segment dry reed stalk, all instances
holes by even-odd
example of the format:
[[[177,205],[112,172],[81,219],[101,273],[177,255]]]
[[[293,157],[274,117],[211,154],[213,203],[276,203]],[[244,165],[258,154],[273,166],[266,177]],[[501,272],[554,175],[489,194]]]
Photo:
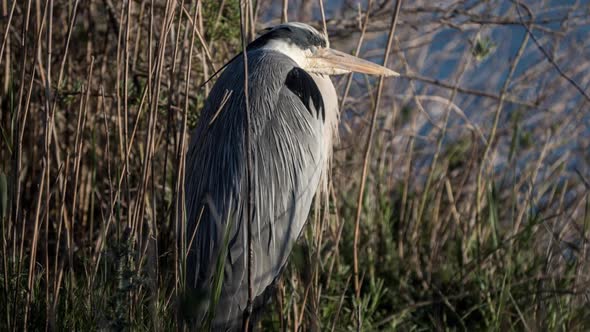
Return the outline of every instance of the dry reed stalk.
[[[202,48],[206,56],[208,53],[208,49],[207,44],[202,37],[200,31],[205,31],[204,29],[202,3],[197,1],[198,11],[197,20],[199,28],[196,31],[198,37],[201,42]],[[209,72],[210,72],[209,64],[206,62],[205,56],[201,56],[201,64],[203,71],[203,78],[209,78],[210,76]],[[210,90],[211,86],[209,81],[206,81],[205,86],[205,95],[209,95]],[[210,59],[210,55],[208,58]]]
[[[336,314],[332,323],[331,332],[333,332],[334,331],[340,315],[344,301],[347,287],[350,283],[350,278],[351,280],[352,275],[349,275],[346,282],[344,289],[344,290],[341,295],[340,298],[337,311],[336,310]]]
[[[126,170],[128,165],[125,162],[126,158],[125,154],[128,150],[128,146],[126,142],[124,114],[122,114],[121,95],[121,76],[123,63],[121,50],[123,37],[123,30],[121,27],[122,21],[120,21],[117,31],[116,65],[115,90],[116,113],[117,141],[118,144],[119,160],[124,163],[124,169]],[[107,224],[106,230],[108,231],[115,203],[118,198],[114,198],[110,202],[111,211],[108,216],[106,224]],[[118,221],[116,229],[116,239],[119,243],[121,239],[121,223]],[[114,197],[119,197],[121,189],[121,184],[119,183]],[[120,17],[123,17],[125,7],[123,2],[120,11]],[[95,250],[93,259],[96,261],[97,250]],[[124,172],[121,180],[126,179]],[[102,241],[100,236],[97,242]],[[98,245],[94,248],[99,249]],[[125,84],[123,89],[126,89]],[[96,268],[99,266],[96,263]]]
[[[308,258],[311,262],[310,270],[312,275],[311,280],[308,281],[305,289],[306,299],[308,293],[311,293],[309,302],[310,308],[307,310],[312,318],[310,329],[315,330],[319,329],[318,323],[316,317],[319,317],[319,306],[322,289],[320,282],[320,270],[322,258],[320,254],[322,247],[325,223],[329,216],[329,193],[316,196],[314,200],[315,204],[314,213],[314,221],[312,231],[315,234],[313,244],[316,254],[313,258],[310,251]],[[329,36],[328,36],[324,10],[323,5],[323,1],[319,0],[319,4],[322,20],[323,32],[329,47]],[[323,214],[320,218],[320,213],[322,209],[322,203],[324,204]],[[331,181],[327,173],[328,178],[327,181]],[[305,307],[305,299],[302,306]]]
[[[15,155],[14,158],[13,172],[14,202],[12,212],[12,218],[15,225],[19,225],[21,216],[20,209],[21,186],[22,150],[22,144],[29,107],[32,89],[35,73],[35,68],[33,67],[26,98],[26,105],[23,111],[23,104],[22,106],[25,84],[21,84],[18,94],[17,108],[15,116],[16,121],[13,134],[13,141],[15,141],[16,148],[13,150]],[[23,49],[23,54],[21,66],[21,82],[25,82],[26,67],[26,63],[28,56],[28,48],[26,44],[28,40],[29,19],[31,8],[31,0],[28,0],[26,13],[21,36],[21,46]],[[37,49],[39,41],[34,45]],[[16,286],[15,293],[15,298],[18,288]],[[20,275],[20,262],[18,270]]]
[[[38,188],[35,209],[33,228],[33,243],[30,251],[27,289],[28,291],[25,304],[25,310],[23,322],[23,328],[26,329],[27,325],[28,315],[33,294],[33,282],[35,278],[35,265],[39,241],[40,224],[43,193],[46,188],[45,182],[47,179],[46,175],[49,167],[48,153],[45,152],[40,183]],[[39,26],[35,48],[35,54],[40,54],[41,50],[41,39],[47,13],[47,5],[43,13],[43,20],[38,20]],[[44,145],[48,151],[49,141],[49,112],[46,108],[46,119],[44,129]],[[32,88],[34,79],[35,67],[33,67],[33,73],[30,82],[25,109],[29,108]],[[25,233],[23,230],[21,245],[21,259],[25,240]],[[24,65],[23,67],[23,79],[24,77]],[[19,275],[20,273],[20,265],[19,267]],[[28,110],[25,110],[26,115]],[[46,192],[47,196],[50,193]],[[23,227],[24,230],[24,222]]]
[[[216,17],[213,29],[217,29],[218,25],[219,26],[221,18],[222,18],[223,11],[225,7],[225,0],[221,0],[218,11]]]
[[[150,180],[151,182],[151,196],[155,199],[153,169],[153,160],[155,153],[155,149],[157,114],[159,104],[160,88],[167,44],[167,38],[175,16],[176,1],[171,2],[167,2],[161,27],[156,60],[153,70],[155,76],[152,88],[148,87],[150,98],[147,129],[147,135],[145,139],[145,152],[142,166],[142,175],[138,195],[136,202],[132,222],[132,229],[138,242],[139,258],[140,266],[143,266],[142,262],[149,259],[153,265],[153,269],[148,268],[149,274],[153,275],[150,285],[153,294],[150,301],[152,313],[156,314],[157,303],[155,302],[159,297],[159,289],[157,286],[157,249],[158,245],[157,234],[157,227],[155,223],[155,212],[148,218],[148,229],[147,240],[144,245],[143,225],[146,212],[146,208],[149,208],[149,198],[145,196],[148,194]],[[158,330],[158,319],[153,319],[153,328]],[[156,202],[154,201],[152,205],[152,210],[156,208]],[[153,16],[153,1],[150,14]],[[140,268],[136,272],[140,274]],[[152,71],[151,66],[149,66],[151,73]]]
[[[193,20],[187,22],[191,23],[191,27],[190,46],[187,59],[187,67],[185,77],[185,98],[183,107],[182,122],[182,127],[180,133],[179,146],[177,149],[177,168],[179,175],[176,181],[175,191],[176,203],[174,212],[177,216],[175,219],[175,249],[175,294],[179,295],[178,290],[186,286],[185,282],[186,268],[186,256],[188,252],[186,245],[186,199],[184,190],[185,186],[186,172],[186,167],[187,133],[187,127],[189,107],[189,96],[191,77],[192,61],[192,57],[194,50],[195,36],[198,32],[198,28],[196,25],[198,12],[200,8],[199,4],[201,0],[197,0],[197,2],[194,6]],[[180,242],[182,248],[177,247]],[[189,249],[191,244],[189,242]]]
[[[375,105],[373,109],[369,134],[366,141],[364,149],[364,161],[360,181],[359,196],[358,194],[353,245],[353,257],[354,277],[355,293],[357,305],[357,329],[359,332],[362,328],[362,319],[360,311],[360,286],[358,260],[358,246],[360,234],[360,221],[362,210],[365,183],[368,171],[368,167],[372,141],[374,135],[375,127],[384,81],[384,76],[380,76],[377,95]],[[397,0],[392,17],[388,40],[384,56],[383,65],[386,66],[387,64],[392,45],[393,38],[402,2],[402,0]]]
[[[0,61],[3,59],[5,47],[8,50],[10,49],[9,28],[11,25],[13,16],[16,6],[16,1],[13,2],[10,11],[9,15],[6,15],[7,8],[7,4],[6,0],[4,0],[2,4],[3,15],[8,17],[6,25],[7,27],[4,34],[2,41],[2,45],[0,48]],[[10,56],[7,50],[7,55],[5,61],[5,81],[3,89],[4,93],[6,93],[8,89],[8,79],[10,64]]]
[[[475,203],[476,209],[476,219],[479,219],[479,216],[483,208],[482,206],[483,192],[486,186],[483,179],[484,172],[486,168],[486,161],[496,138],[496,133],[505,100],[505,94],[506,94],[517,66],[524,52],[529,39],[529,35],[525,34],[520,45],[515,57],[511,62],[508,74],[501,89],[498,103],[494,113],[494,119],[487,143],[484,150],[476,182],[477,189],[476,192],[476,199]]]
[[[333,257],[328,268],[326,280],[327,280],[326,288],[329,288],[332,278],[333,269],[339,257],[340,243],[345,223],[343,219],[342,221],[338,212],[338,201],[335,193],[334,186],[333,182],[331,180],[329,184],[330,188],[330,197],[332,204],[336,207],[334,215],[335,219],[336,234],[334,240],[334,246]]]
[[[252,178],[252,170],[253,164],[251,153],[250,124],[249,85],[247,46],[247,10],[250,0],[240,1],[240,24],[242,53],[244,65],[244,83],[245,113],[244,124],[243,128],[245,137],[244,145],[246,161],[246,193],[247,195],[245,205],[246,215],[244,224],[246,229],[247,253],[247,274],[248,296],[247,306],[246,306],[243,320],[242,329],[247,332],[250,327],[250,321],[254,297],[253,290],[253,267],[254,261],[252,245],[252,222],[254,207],[254,189]],[[230,227],[229,223],[226,227]]]
[[[178,10],[178,16],[176,25],[176,29],[173,23],[171,26],[171,33],[174,40],[172,56],[172,64],[169,68],[168,85],[171,91],[171,96],[168,98],[166,127],[164,164],[162,175],[164,180],[164,187],[166,184],[166,180],[168,177],[169,151],[171,145],[177,147],[179,146],[170,140],[177,138],[176,128],[173,124],[173,120],[176,120],[174,107],[179,103],[180,94],[179,91],[183,76],[180,72],[176,75],[177,69],[178,57],[180,57],[180,61],[182,61],[185,51],[184,47],[180,48],[180,53],[179,50],[181,36],[184,36],[183,42],[186,44],[188,29],[184,28],[184,34],[181,33],[182,29],[184,14],[184,0],[181,0],[179,6],[182,10]],[[169,213],[170,219],[169,217],[170,223],[168,226],[168,230],[175,228],[172,224],[175,219],[173,213]],[[174,202],[174,197],[171,201]]]
[[[121,16],[119,28],[119,32],[124,31],[121,37],[123,40],[123,49],[124,55],[122,59],[123,73],[123,80],[122,84],[123,92],[123,124],[122,128],[123,140],[121,143],[126,152],[131,149],[131,144],[129,141],[129,114],[130,116],[128,91],[129,85],[129,54],[131,10],[132,2],[131,0],[126,0],[126,7],[124,2],[121,3]],[[130,190],[131,184],[129,176],[130,166],[129,153],[123,154],[125,167],[124,178],[124,182],[126,191],[127,213],[128,222],[132,225],[131,220],[131,192]],[[125,22],[125,26],[124,30],[122,29],[123,21]],[[151,66],[148,66],[149,70],[148,75],[151,70]],[[153,9],[153,0],[152,5],[149,9]],[[117,90],[119,90],[119,84],[117,84]],[[124,14],[125,20],[122,19]],[[137,200],[135,204],[139,204]]]
[[[108,157],[106,161],[108,187],[109,197],[108,203],[115,204],[114,197],[113,198],[114,189],[112,177],[111,162],[110,158],[111,154],[110,143],[110,132],[107,120],[108,116],[106,111],[104,93],[104,89],[101,85],[99,92],[101,96],[99,100],[99,105],[102,106],[103,120],[106,142],[105,150]],[[103,215],[102,222],[102,229],[106,228],[105,222],[108,223],[108,219],[106,221]],[[120,241],[119,233],[117,233],[117,241]],[[92,285],[92,282],[89,283]],[[91,278],[88,279],[92,280]]]
[[[194,22],[198,22],[198,20],[191,19],[190,14],[183,7],[183,10],[189,22],[193,27],[193,29],[195,32],[200,42],[201,46],[202,47],[208,63],[207,65],[212,67],[210,68],[212,68],[214,72],[218,72],[215,65],[208,45],[199,29],[201,29],[194,24]],[[208,74],[204,73],[204,77],[208,78]],[[198,2],[198,4],[200,4],[200,0]]]
[[[283,0],[282,4],[281,19],[281,23],[287,23],[288,21],[288,0]]]
[[[364,19],[361,28],[361,30],[358,42],[354,52],[354,56],[358,57],[364,40],[368,24],[373,2],[373,0],[369,0],[366,8],[365,13]],[[352,81],[353,73],[347,74],[347,79],[345,87],[341,99],[339,107],[340,110],[343,110],[350,88]]]
[[[124,163],[117,182],[117,189],[114,197],[109,206],[109,212],[106,226],[104,232],[100,234],[95,244],[93,260],[95,263],[93,278],[93,280],[98,271],[99,263],[102,257],[102,251],[104,247],[106,237],[109,233],[110,227],[113,222],[113,218],[115,213],[116,202],[120,199],[121,190],[127,170],[126,164]],[[148,89],[144,89],[134,122],[134,127],[129,138],[129,145],[125,153],[126,159],[130,156],[135,137],[140,123],[139,119],[142,114],[143,107],[148,94]],[[132,227],[131,219],[133,214],[127,216],[128,220],[128,227]],[[123,234],[117,228],[117,236]],[[118,228],[122,225],[119,221],[117,224]],[[121,124],[119,120],[118,124],[120,129]],[[129,200],[127,205],[130,205]]]
[[[50,147],[52,136],[54,120],[54,111],[51,107],[52,94],[51,89],[52,48],[53,48],[52,38],[53,32],[53,0],[50,0],[45,3],[49,8],[48,20],[46,36],[47,47],[46,52],[46,70],[45,93],[46,131],[46,136],[44,149],[46,154],[45,159],[47,167],[45,170],[45,188],[46,192],[45,197],[45,218],[44,222],[45,226],[45,244],[44,248],[45,260],[45,276],[46,280],[50,280],[49,275],[49,225],[50,203],[50,180],[51,166]],[[46,281],[45,286],[45,301],[49,305],[50,283]],[[46,316],[49,317],[49,312],[50,306],[46,305]],[[48,327],[49,320],[46,319],[45,326],[47,331]]]

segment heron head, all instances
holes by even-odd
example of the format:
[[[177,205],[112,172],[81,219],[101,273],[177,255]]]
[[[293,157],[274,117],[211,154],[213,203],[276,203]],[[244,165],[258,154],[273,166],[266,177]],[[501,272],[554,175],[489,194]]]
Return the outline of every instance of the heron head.
[[[262,35],[251,43],[248,47],[249,50],[256,49],[267,49],[280,52],[288,56],[296,62],[298,66],[307,71],[313,73],[331,75],[345,74],[352,72],[362,73],[374,75],[395,76],[399,76],[398,73],[387,68],[373,63],[330,48],[326,36],[307,24],[294,22],[283,24],[263,30]]]

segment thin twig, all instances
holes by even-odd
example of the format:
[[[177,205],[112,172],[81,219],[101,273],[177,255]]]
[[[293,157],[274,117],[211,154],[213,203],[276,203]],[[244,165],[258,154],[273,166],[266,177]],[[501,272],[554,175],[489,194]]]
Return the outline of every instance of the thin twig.
[[[519,1],[513,1],[516,5],[516,7],[521,25],[526,29],[527,33],[531,38],[537,47],[543,54],[545,57],[558,72],[560,76],[567,80],[575,89],[579,91],[582,96],[588,101],[590,101],[590,97],[582,87],[573,79],[567,75],[555,61],[549,53],[540,43],[536,37],[531,30],[528,24],[525,24],[519,7],[522,6],[528,13],[531,22],[535,20],[531,10],[524,4]]]
[[[463,87],[450,83],[440,80],[422,76],[418,75],[411,74],[405,73],[407,74],[400,74],[400,78],[406,78],[411,80],[415,80],[434,85],[447,89],[453,90],[457,89],[457,92],[488,98],[496,100],[500,100],[502,97],[496,94],[489,92],[473,89]],[[515,104],[532,108],[538,107],[537,103],[533,103],[517,99],[515,96],[510,95],[506,93],[502,100]]]

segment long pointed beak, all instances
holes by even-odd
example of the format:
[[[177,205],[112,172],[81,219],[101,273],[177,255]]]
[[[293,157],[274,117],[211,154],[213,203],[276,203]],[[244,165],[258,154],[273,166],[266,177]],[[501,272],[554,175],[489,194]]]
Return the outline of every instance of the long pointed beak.
[[[343,52],[328,48],[323,48],[318,50],[310,57],[309,70],[320,73],[334,75],[352,72],[363,73],[372,75],[395,76],[399,76],[399,73],[382,66],[345,53]]]

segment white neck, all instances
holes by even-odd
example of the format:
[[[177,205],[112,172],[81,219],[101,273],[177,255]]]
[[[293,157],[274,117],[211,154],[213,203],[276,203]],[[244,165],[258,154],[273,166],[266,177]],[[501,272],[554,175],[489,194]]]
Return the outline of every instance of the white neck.
[[[260,49],[266,50],[270,50],[282,53],[292,59],[300,68],[305,69],[308,67],[309,62],[309,58],[313,53],[309,50],[304,50],[299,47],[298,46],[283,40],[271,40]]]

